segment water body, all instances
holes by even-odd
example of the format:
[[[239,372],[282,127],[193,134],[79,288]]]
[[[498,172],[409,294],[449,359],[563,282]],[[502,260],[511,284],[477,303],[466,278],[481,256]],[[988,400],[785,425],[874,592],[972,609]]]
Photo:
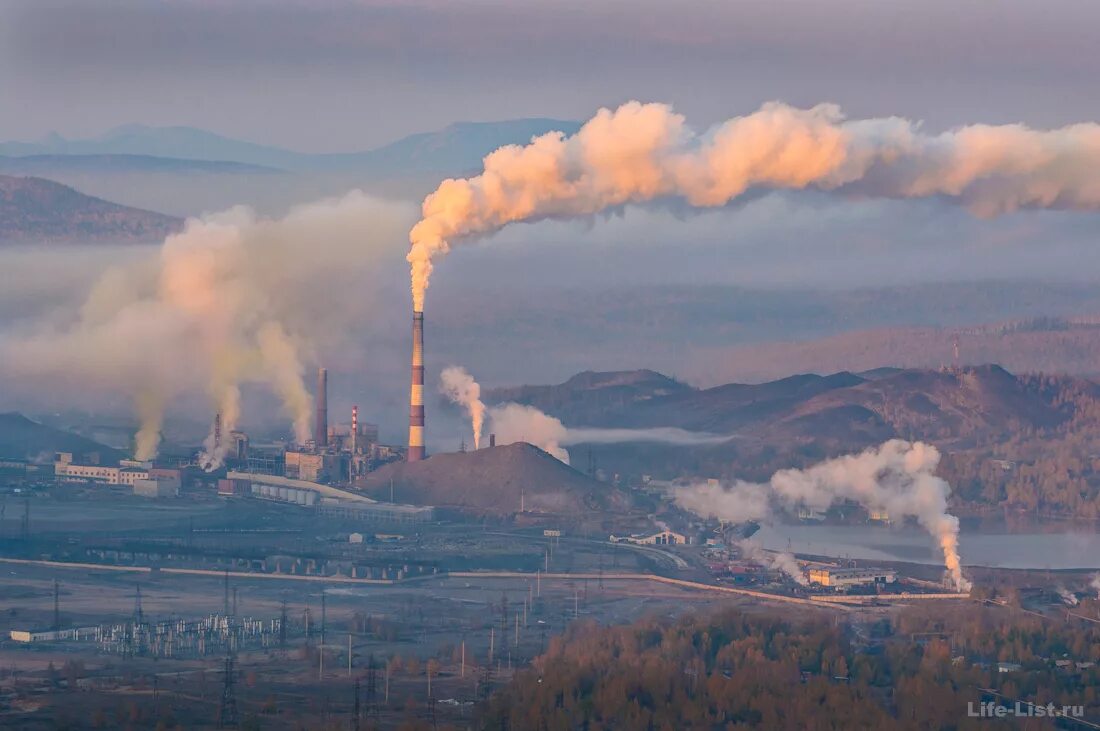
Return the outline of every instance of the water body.
[[[1040,525],[1005,527],[964,522],[960,535],[960,554],[964,565],[1017,569],[1100,569],[1100,532],[1091,526]],[[934,564],[942,564],[942,553],[931,536],[914,526],[793,524],[762,526],[753,539],[765,548],[832,557]]]

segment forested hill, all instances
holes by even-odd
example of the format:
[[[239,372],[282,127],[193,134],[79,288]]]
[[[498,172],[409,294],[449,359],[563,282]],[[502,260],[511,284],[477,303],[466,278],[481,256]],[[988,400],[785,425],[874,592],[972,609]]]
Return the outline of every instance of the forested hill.
[[[110,243],[155,242],[182,228],[183,220],[162,214],[121,205],[83,194],[72,188],[43,178],[0,175],[0,243],[75,243],[98,242]]]
[[[1093,667],[1076,672],[1056,668],[1055,658],[1085,663],[1100,661],[1100,626],[1062,623],[969,604],[952,609],[919,607],[863,627],[858,634],[830,620],[782,619],[730,610],[708,617],[644,620],[628,626],[605,627],[592,623],[573,623],[564,637],[552,640],[547,652],[490,699],[481,728],[611,731],[621,729],[683,731],[746,728],[774,731],[834,730],[1019,729],[1020,719],[967,719],[967,704],[984,700],[980,688],[997,689],[1011,698],[1043,704],[1085,704],[1085,719],[1100,721],[1100,699],[1082,690],[1100,684],[1100,669]],[[1021,673],[998,672],[997,661],[1020,663]],[[1028,728],[1056,728],[1034,718]],[[912,643],[914,634],[930,638],[926,643]]]

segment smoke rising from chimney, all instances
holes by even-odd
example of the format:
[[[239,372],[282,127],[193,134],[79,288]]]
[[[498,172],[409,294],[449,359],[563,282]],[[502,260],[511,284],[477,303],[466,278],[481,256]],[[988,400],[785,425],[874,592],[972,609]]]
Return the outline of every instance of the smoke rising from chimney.
[[[870,197],[903,198],[940,197],[955,200],[979,216],[991,216],[1025,207],[1091,210],[1100,207],[1100,124],[1083,123],[1052,130],[1035,130],[1022,125],[972,125],[937,134],[923,133],[920,123],[897,117],[846,120],[837,106],[825,103],[805,110],[772,101],[749,115],[731,118],[700,135],[686,126],[685,119],[666,104],[630,101],[615,109],[601,109],[572,137],[555,131],[535,138],[529,144],[505,146],[485,157],[483,172],[471,178],[445,180],[422,203],[422,218],[410,231],[409,261],[414,309],[421,312],[434,261],[448,253],[453,244],[495,232],[510,223],[593,215],[614,207],[663,199],[679,200],[694,208],[722,207],[751,189],[819,189]]]
[[[479,449],[486,409],[485,404],[480,400],[481,387],[466,370],[459,366],[449,366],[442,371],[441,378],[440,390],[450,401],[463,407],[470,418],[473,436],[474,450]]]
[[[317,361],[317,349],[341,347],[345,325],[361,317],[362,290],[332,286],[333,293],[354,292],[356,300],[334,303],[331,296],[318,296],[319,282],[341,282],[370,275],[373,262],[396,251],[413,215],[404,205],[373,199],[355,190],[343,197],[302,206],[277,219],[263,219],[243,207],[188,220],[183,231],[166,239],[155,262],[135,259],[136,264],[109,269],[91,289],[81,309],[0,341],[0,361],[5,378],[20,384],[40,384],[44,388],[63,378],[83,388],[129,395],[141,425],[135,437],[135,455],[146,460],[155,456],[165,412],[177,397],[205,392],[211,413],[221,412],[225,434],[240,427],[242,386],[259,382],[277,394],[299,444],[309,439],[314,402],[304,381],[305,363]],[[218,462],[208,438],[207,456]],[[333,326],[318,329],[321,320]]]
[[[935,447],[919,442],[912,443],[901,440],[891,440],[875,448],[825,461],[804,470],[790,469],[776,472],[768,483],[760,485],[738,482],[729,490],[708,484],[689,487],[678,491],[675,499],[680,506],[699,515],[732,522],[764,519],[770,515],[770,499],[789,509],[802,506],[822,512],[839,500],[851,499],[868,510],[884,510],[893,518],[912,517],[935,538],[943,554],[945,566],[957,590],[968,591],[971,584],[963,577],[958,549],[959,520],[947,512],[947,501],[950,491],[949,483],[933,474],[941,456]]]

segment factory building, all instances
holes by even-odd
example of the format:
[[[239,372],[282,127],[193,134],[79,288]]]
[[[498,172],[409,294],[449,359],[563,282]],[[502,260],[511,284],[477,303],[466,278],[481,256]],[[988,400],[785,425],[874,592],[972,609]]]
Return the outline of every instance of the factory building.
[[[61,482],[82,482],[133,487],[136,481],[149,479],[149,468],[146,463],[124,460],[117,466],[74,463],[72,453],[58,453],[55,460],[55,475]]]
[[[850,568],[826,567],[824,568],[811,568],[808,573],[808,578],[811,583],[840,590],[858,586],[865,586],[876,584],[892,583],[896,581],[896,574],[893,570],[881,568]]]
[[[178,497],[180,488],[180,484],[178,480],[168,480],[152,478],[139,479],[134,482],[133,488],[133,492],[135,496],[154,498],[161,498]]]

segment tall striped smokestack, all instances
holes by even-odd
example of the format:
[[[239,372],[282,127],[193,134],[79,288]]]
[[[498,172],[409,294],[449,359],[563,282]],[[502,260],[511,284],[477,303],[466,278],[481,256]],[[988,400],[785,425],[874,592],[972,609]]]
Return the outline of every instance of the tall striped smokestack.
[[[315,444],[319,449],[327,446],[328,427],[327,408],[327,368],[319,368],[318,372],[316,396],[316,417],[314,433]]]
[[[358,406],[354,404],[352,408],[351,425],[351,451],[353,454],[357,453],[359,429],[358,424]]]
[[[409,440],[408,444],[407,461],[411,463],[425,458],[424,435],[425,414],[424,409],[424,377],[423,312],[413,311],[413,336],[410,405]]]

